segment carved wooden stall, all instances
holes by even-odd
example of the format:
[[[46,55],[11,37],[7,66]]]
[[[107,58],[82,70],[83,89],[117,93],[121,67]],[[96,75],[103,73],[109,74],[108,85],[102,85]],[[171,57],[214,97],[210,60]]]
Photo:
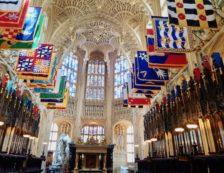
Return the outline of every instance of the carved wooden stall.
[[[37,157],[30,155],[16,155],[12,154],[0,153],[0,172],[3,173],[16,173],[21,172],[26,173],[31,172],[40,173],[44,170],[42,168],[41,170],[42,161],[46,160],[45,159],[44,157]]]
[[[39,131],[40,111],[38,107],[32,100],[30,93],[27,91],[22,91],[18,83],[13,83],[8,73],[2,71],[0,63],[0,173],[33,172],[37,173],[42,172],[41,167],[42,162],[46,158],[39,158],[32,155],[32,148],[34,145],[34,143],[37,139]]]

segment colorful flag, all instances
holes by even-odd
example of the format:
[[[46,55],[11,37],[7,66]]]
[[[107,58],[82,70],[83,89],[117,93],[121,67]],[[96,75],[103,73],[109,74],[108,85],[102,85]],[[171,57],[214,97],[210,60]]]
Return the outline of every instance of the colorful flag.
[[[62,103],[64,98],[65,97],[58,99],[41,99],[39,100],[43,103]]]
[[[154,83],[148,83],[140,81],[141,82],[137,81],[136,83],[136,79],[137,78],[133,77],[132,82],[132,88],[136,90],[141,90],[146,91],[150,90],[159,91],[161,90],[161,86],[166,85],[163,83],[158,83],[160,84]]]
[[[41,12],[42,8],[38,7],[29,7],[28,12],[26,16],[26,17],[22,32],[18,34],[17,33],[16,40],[19,41],[33,41],[34,39],[34,35],[35,37],[36,30],[38,26],[38,22],[40,18],[41,14]]]
[[[165,53],[155,52],[154,45],[154,33],[153,29],[147,29],[148,46],[149,58],[149,67],[154,68],[168,68],[166,69],[173,68],[182,68],[188,63],[186,58],[186,54],[182,53]]]
[[[52,88],[52,90],[55,86],[56,82],[56,78],[58,70],[56,69],[58,69],[57,62],[57,57],[55,57],[54,60],[53,67],[51,68],[50,79],[48,80],[31,80],[27,81],[27,86],[30,87],[42,88],[46,89],[49,88],[47,89]],[[35,92],[35,89],[34,90]]]
[[[34,92],[41,93],[58,93],[59,91],[61,79],[62,74],[61,69],[59,69],[56,74],[56,78],[54,82],[55,82],[54,88],[47,88],[49,87],[41,88],[34,88]]]
[[[150,99],[148,98],[143,94],[131,93],[131,90],[130,92],[127,82],[124,86],[124,100],[128,100],[124,102],[128,103],[129,106],[142,106],[146,105],[149,106],[150,104]]]
[[[16,70],[15,70],[17,74],[26,74],[26,73],[30,75],[30,74],[41,75],[49,75],[50,70],[50,66],[53,61],[52,60],[54,56],[52,56],[54,50],[54,46],[50,44],[42,44],[40,45],[39,45],[38,49],[32,50],[27,51],[25,50],[19,52],[19,56],[17,61]]]
[[[212,55],[213,63],[215,66],[215,67],[219,68],[223,68],[223,61],[221,56],[219,52],[214,52]]]
[[[60,89],[61,82],[62,78],[63,74],[62,76],[63,73],[61,72],[62,73],[58,73],[56,80],[56,84],[54,89],[53,89],[52,93],[58,93]],[[66,78],[67,80],[67,77]]]
[[[213,5],[211,0],[167,0],[167,2],[169,18],[170,23],[176,25],[183,27],[189,27],[208,28],[216,28],[218,27],[215,14],[214,12]]]
[[[0,11],[3,12],[3,11],[6,12],[18,12],[20,11],[23,4],[25,0],[0,0]]]
[[[141,87],[150,87],[148,86],[153,87],[158,87],[163,86],[165,85],[165,81],[144,81],[138,78],[136,74],[137,74],[136,69],[134,63],[133,66],[135,68],[132,68],[136,70],[134,71],[133,72],[133,78],[134,86]]]
[[[135,59],[135,71],[136,79],[138,79],[145,82],[155,81],[156,82],[164,82],[168,80],[169,80],[168,71],[167,69],[151,68],[148,67],[148,61],[147,52],[145,51],[137,51],[137,57]]]
[[[18,12],[16,11],[5,11],[5,10],[7,7],[7,0],[5,3],[3,0],[1,4],[0,2],[0,6],[2,6],[2,11],[1,9],[0,12],[0,27],[7,28],[18,28],[22,29],[24,24],[25,19],[28,9],[30,0],[24,0],[22,3],[22,5]],[[12,3],[8,3],[9,6],[13,5]],[[5,6],[3,8],[2,4],[3,5]],[[8,9],[10,9],[9,7]]]
[[[50,72],[52,71],[54,59],[55,59],[55,57],[53,54],[49,68],[49,72],[45,74],[35,72],[25,73],[17,73],[18,78],[20,79],[31,80],[40,80],[49,81],[51,76],[51,73]]]
[[[0,40],[15,40],[17,35],[18,34],[22,32],[22,29],[18,29],[8,28],[0,28]]]
[[[47,100],[52,99],[52,101],[58,99],[63,99],[64,97],[65,87],[66,89],[65,85],[66,87],[66,76],[62,76],[61,79],[60,83],[59,92],[57,93],[52,93],[54,92],[50,93],[40,93],[40,97],[41,101],[44,101],[45,98]]]
[[[46,88],[34,88],[33,91],[37,93],[46,93],[54,91],[52,90],[54,89]]]
[[[187,52],[192,51],[191,45],[190,42],[192,37],[192,33],[187,31],[189,30],[188,29],[183,27],[173,26],[175,25],[170,25],[168,21],[168,18],[164,17],[158,17],[152,16],[154,30],[155,32],[155,51],[162,52]]]
[[[163,55],[149,55],[149,67],[152,68],[168,68],[166,69],[175,68],[182,68],[188,64],[186,56],[186,54],[182,53],[166,53]]]
[[[147,42],[147,49],[149,53],[151,53],[155,52],[154,43],[154,33],[153,29],[147,29],[147,37],[146,35]]]
[[[135,93],[143,94],[147,95],[147,97],[156,95],[160,91],[161,87],[154,86],[150,86],[142,88],[134,87],[133,82],[133,74],[128,74],[128,85],[130,92]]]
[[[154,31],[153,29],[147,29],[147,48],[149,55],[161,55],[161,56],[165,54],[166,53],[160,52],[156,52],[155,49],[155,40],[154,36],[155,38]]]
[[[38,23],[40,16],[41,12],[41,8],[39,7],[29,7],[25,20],[25,22],[23,28],[23,29],[4,28],[0,29],[0,39],[2,39],[12,41],[16,41],[16,42],[20,41],[24,41],[28,42],[29,41],[33,41],[38,24]]]
[[[62,75],[60,68],[57,72],[56,74],[55,72],[56,77],[54,77],[54,88],[48,87],[47,86],[45,87],[34,88],[34,92],[40,93],[44,93],[51,92],[57,93],[59,90],[60,83],[61,79],[61,73]]]
[[[0,39],[0,49],[6,49],[15,50],[30,49],[34,49],[38,48],[40,38],[41,30],[43,25],[44,17],[45,16],[41,15],[35,32],[34,31],[35,35],[33,41],[24,41],[18,40],[10,41],[6,39]],[[13,29],[7,29],[13,31],[14,34],[11,34],[11,39],[15,38],[16,40],[17,34]],[[30,34],[26,34],[31,36],[33,35],[31,32]],[[18,32],[20,32],[19,30]],[[10,38],[9,36],[8,38]]]
[[[66,87],[64,98],[62,103],[49,103],[45,104],[46,108],[49,109],[59,109],[57,110],[66,109],[67,108],[69,96],[69,92],[67,88]]]

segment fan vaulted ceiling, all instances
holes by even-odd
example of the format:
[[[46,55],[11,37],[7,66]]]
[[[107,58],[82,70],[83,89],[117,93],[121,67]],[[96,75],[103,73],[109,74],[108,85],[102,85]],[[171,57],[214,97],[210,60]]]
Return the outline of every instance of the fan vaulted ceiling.
[[[108,54],[116,50],[120,53],[134,54],[135,51],[144,47],[144,40],[143,40],[145,32],[146,22],[148,18],[152,13],[150,3],[145,0],[45,0],[42,5],[48,17],[47,25],[47,29],[45,33],[45,41],[55,44],[57,48],[61,48],[65,50],[72,49],[81,48],[87,52],[87,56],[91,54],[94,51],[100,51],[104,53],[105,58],[108,57]],[[33,0],[33,5],[39,5],[34,2]]]

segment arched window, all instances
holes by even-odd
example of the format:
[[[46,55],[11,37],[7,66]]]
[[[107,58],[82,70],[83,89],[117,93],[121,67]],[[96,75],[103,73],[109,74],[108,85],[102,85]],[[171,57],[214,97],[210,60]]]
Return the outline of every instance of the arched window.
[[[122,86],[123,86],[126,81],[127,83],[127,77],[129,72],[129,68],[128,59],[126,57],[122,56],[120,58],[116,59],[114,71],[114,98],[116,99],[121,98],[123,97],[122,90]]]
[[[104,128],[102,126],[96,125],[88,125],[84,126],[81,130],[81,140],[83,143],[87,143],[92,138],[96,141],[98,141],[98,143],[102,142],[105,138]]]
[[[58,128],[57,124],[53,123],[51,127],[50,137],[48,146],[48,150],[54,152],[56,149],[58,134]]]
[[[78,63],[78,58],[72,53],[69,54],[69,55],[64,58],[62,65],[62,69],[63,75],[67,76],[67,82],[66,84],[69,89],[69,92],[70,96],[74,97],[76,93],[76,85],[77,79]]]
[[[129,163],[133,163],[134,161],[134,140],[133,127],[131,126],[130,125],[127,129],[127,162]]]
[[[115,142],[116,146],[115,144],[115,149],[119,151],[119,152],[125,150],[125,126],[121,125],[122,124],[117,124],[115,127],[114,131],[115,137]]]
[[[86,95],[86,99],[93,99],[100,100],[104,99],[104,93],[105,75],[105,62],[102,60],[90,60],[88,63],[88,73],[87,80]]]

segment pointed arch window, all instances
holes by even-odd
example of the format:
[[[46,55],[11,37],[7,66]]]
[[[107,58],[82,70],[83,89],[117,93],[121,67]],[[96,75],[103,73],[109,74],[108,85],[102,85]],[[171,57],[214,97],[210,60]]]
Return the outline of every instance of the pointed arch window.
[[[76,93],[77,74],[78,68],[78,58],[72,53],[69,54],[69,55],[64,58],[62,65],[62,71],[63,75],[67,76],[67,80],[66,84],[69,89],[69,92],[70,96],[75,97]]]
[[[128,60],[125,56],[121,56],[117,59],[116,59],[114,71],[114,98],[117,99],[122,98],[123,96],[122,90],[122,86],[127,82],[127,78],[129,71],[129,64]]]
[[[104,95],[105,77],[105,62],[102,60],[90,60],[88,63],[88,71],[87,80],[86,95],[86,99],[104,100]]]
[[[129,126],[127,129],[127,162],[129,163],[133,163],[134,161],[134,139],[133,126]]]
[[[53,123],[51,127],[50,137],[48,146],[48,150],[54,152],[56,149],[58,134],[58,127],[56,123]]]
[[[81,141],[85,143],[88,142],[92,138],[97,141],[98,141],[98,143],[102,142],[105,138],[105,133],[104,128],[103,126],[95,125],[86,125],[82,127],[81,132]]]

